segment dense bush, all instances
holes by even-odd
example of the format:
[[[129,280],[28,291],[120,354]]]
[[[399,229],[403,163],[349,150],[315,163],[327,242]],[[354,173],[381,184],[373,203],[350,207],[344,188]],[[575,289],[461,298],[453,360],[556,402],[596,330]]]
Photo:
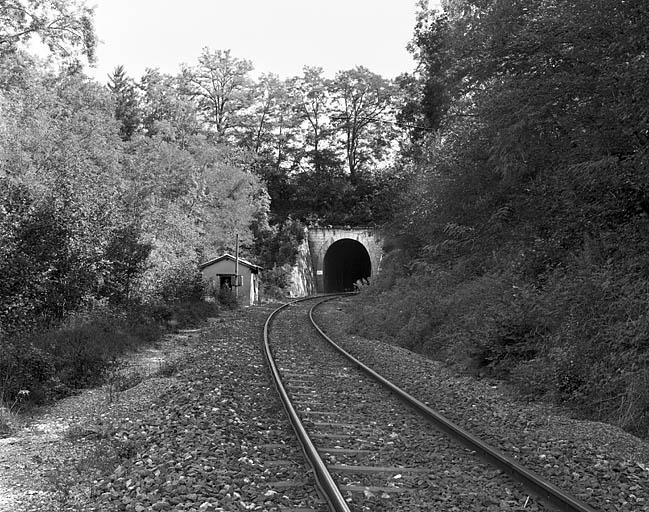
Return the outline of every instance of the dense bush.
[[[646,435],[649,415],[649,393],[646,386],[649,366],[649,322],[646,311],[649,294],[649,280],[644,276],[627,272],[609,265],[604,267],[576,267],[556,269],[541,288],[522,283],[513,284],[511,277],[504,274],[489,274],[468,279],[440,270],[404,277],[384,288],[379,284],[364,291],[356,305],[356,320],[350,328],[364,335],[389,341],[445,361],[462,369],[511,381],[525,396],[539,397],[572,406],[586,416],[616,423],[633,432]]]
[[[124,226],[119,226],[112,234],[104,250],[103,259],[106,264],[106,270],[103,282],[99,288],[98,295],[108,297],[113,304],[127,304],[133,301],[138,281],[143,272],[152,247],[150,243],[141,242],[141,227],[132,222]]]
[[[238,308],[240,304],[238,299],[234,290],[227,288],[221,288],[218,292],[216,297],[218,303],[228,309],[233,310]]]
[[[0,383],[0,397],[3,403],[12,403],[16,401],[21,391],[29,393],[29,398],[37,402],[43,401],[49,392],[47,388],[52,389],[52,393],[56,393],[60,387],[58,383],[54,382],[55,369],[47,353],[37,348],[30,343],[23,340],[10,343],[5,341],[0,343],[3,355],[0,359],[0,375],[2,379]]]
[[[77,313],[58,326],[15,335],[10,338],[0,339],[0,397],[6,403],[12,403],[23,389],[29,392],[29,400],[34,403],[41,403],[68,394],[74,390],[99,383],[121,355],[156,340],[167,330],[192,326],[208,317],[218,315],[219,305],[201,300],[147,306],[132,304],[127,309],[102,307],[90,313]]]
[[[292,265],[288,263],[280,266],[276,265],[263,271],[261,285],[261,293],[264,298],[273,298],[277,299],[285,297],[290,283],[290,278],[292,270]]]
[[[274,225],[268,225],[268,223],[258,223],[255,232],[254,256],[264,269],[261,278],[261,296],[277,298],[284,296],[290,283],[290,275],[298,253],[299,248],[305,237],[305,225],[301,222],[288,217],[285,221]]]
[[[214,134],[202,120],[202,109],[189,86],[186,70],[175,78],[149,69],[138,85],[118,66],[108,87],[84,75],[82,54],[92,60],[95,40],[91,12],[82,1],[72,10],[64,2],[48,0],[1,12],[0,33],[17,33],[0,44],[0,321],[0,407],[28,394],[36,402],[97,381],[116,356],[157,336],[162,329],[182,327],[217,313],[221,304],[203,302],[203,284],[197,266],[200,256],[232,251],[236,233],[247,250],[254,246],[252,224],[267,217],[270,207],[266,187],[253,172],[254,155]],[[55,55],[31,57],[20,42],[38,34]]]
[[[211,301],[199,300],[200,301],[180,302],[172,304],[161,303],[144,307],[145,314],[153,318],[156,322],[161,324],[168,328],[185,328],[193,325],[209,317],[217,316],[220,310],[220,306]]]
[[[169,269],[161,278],[155,296],[165,303],[180,303],[200,300],[203,296],[204,292],[204,287],[200,271],[194,265],[189,264]]]
[[[161,329],[136,310],[128,314],[109,311],[103,311],[85,315],[76,315],[61,326],[13,336],[11,340],[1,341],[3,356],[0,360],[0,375],[3,375],[2,392],[5,401],[13,401],[21,390],[28,390],[32,401],[38,403],[68,393],[72,390],[99,382],[106,370],[115,358],[126,351],[150,341],[161,333]]]
[[[61,207],[57,207],[52,197],[37,198],[25,186],[0,178],[0,202],[3,206],[0,212],[0,273],[3,277],[0,281],[0,333],[24,328],[35,322],[47,322],[60,320],[80,306],[94,284],[92,274],[92,261],[74,244],[74,235],[70,226],[70,215]]]
[[[635,432],[649,435],[647,377],[649,353],[649,273],[645,255],[649,252],[648,95],[646,80],[649,63],[641,49],[649,43],[646,27],[649,11],[645,1],[599,3],[596,10],[585,0],[511,2],[506,0],[460,0],[448,3],[442,15],[422,7],[411,46],[419,62],[418,73],[403,82],[412,93],[401,115],[416,127],[403,154],[410,159],[412,170],[400,211],[391,222],[388,262],[376,289],[367,291],[359,306],[362,332],[424,351],[466,369],[507,379],[525,394],[569,405],[591,417],[611,421]]]
[[[591,248],[572,263],[567,262],[547,272],[542,281],[533,284],[526,280],[527,274],[493,270],[481,275],[467,276],[463,265],[452,268],[429,266],[393,281],[398,269],[388,266],[374,287],[364,290],[357,307],[357,320],[352,328],[365,335],[386,340],[446,361],[462,369],[509,380],[526,396],[539,397],[570,405],[587,416],[617,423],[632,431],[646,435],[649,410],[649,393],[645,387],[649,365],[649,318],[646,313],[649,300],[649,280],[639,259],[613,262],[595,258]],[[512,261],[511,255],[502,254],[504,264]],[[401,267],[400,272],[407,275],[408,269]]]

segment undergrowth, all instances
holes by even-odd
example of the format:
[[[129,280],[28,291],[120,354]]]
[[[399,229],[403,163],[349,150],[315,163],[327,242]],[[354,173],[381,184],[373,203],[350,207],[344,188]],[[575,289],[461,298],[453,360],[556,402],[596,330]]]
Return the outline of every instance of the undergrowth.
[[[108,378],[117,358],[123,354],[155,341],[164,333],[174,329],[192,326],[208,317],[217,315],[220,308],[219,304],[200,301],[192,301],[150,306],[132,306],[128,309],[100,308],[91,312],[75,314],[62,324],[14,334],[0,339],[0,397],[4,405],[2,410],[8,413],[11,406],[41,404],[70,394],[79,389],[101,383]]]
[[[388,267],[373,286],[364,290],[354,305],[354,322],[349,329],[367,337],[384,340],[419,352],[480,376],[496,377],[511,382],[523,397],[547,400],[569,406],[584,417],[614,423],[635,434],[647,437],[649,433],[649,320],[647,313],[649,298],[649,280],[643,273],[604,261],[590,262],[580,260],[575,265],[553,269],[537,286],[516,278],[516,274],[502,270],[467,276],[464,268],[445,269],[430,267],[416,270],[408,276],[397,278],[397,269]]]

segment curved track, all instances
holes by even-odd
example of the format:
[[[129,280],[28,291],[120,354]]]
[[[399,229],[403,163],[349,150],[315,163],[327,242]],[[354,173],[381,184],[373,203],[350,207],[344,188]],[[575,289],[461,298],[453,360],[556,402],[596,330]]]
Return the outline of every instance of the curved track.
[[[275,386],[291,423],[314,474],[320,494],[332,511],[343,512],[354,510],[557,510],[575,512],[594,512],[593,508],[571,496],[448,420],[353,357],[327,336],[313,319],[313,310],[319,305],[339,295],[303,299],[281,306],[268,317],[264,329],[265,352]],[[273,326],[273,344],[271,348],[271,324],[281,312],[283,323]],[[307,313],[304,303],[315,299],[320,299]],[[541,500],[530,500],[530,492]],[[307,314],[312,325],[306,325]],[[448,482],[457,483],[455,490]],[[430,429],[431,421],[437,429]]]
[[[278,367],[271,352],[269,332],[272,320],[281,310],[304,300],[299,300],[280,307],[269,316],[264,326],[264,348],[274,384],[277,390],[289,420],[295,432],[302,447],[308,462],[313,469],[316,482],[322,496],[328,503],[330,510],[338,512],[349,512],[349,507],[342,496],[326,466],[320,457],[301,420],[290,398],[279,372]]]

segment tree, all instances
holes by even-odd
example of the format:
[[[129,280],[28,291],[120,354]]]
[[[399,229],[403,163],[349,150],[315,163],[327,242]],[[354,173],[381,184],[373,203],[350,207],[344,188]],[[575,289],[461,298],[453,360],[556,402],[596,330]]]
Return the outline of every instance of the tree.
[[[213,51],[205,47],[199,58],[197,66],[183,68],[183,75],[188,91],[197,103],[199,111],[205,124],[214,134],[218,141],[226,141],[233,129],[240,126],[239,117],[251,102],[251,81],[248,74],[254,69],[250,61],[233,57],[230,50],[219,50]]]
[[[307,133],[305,140],[307,146],[313,149],[306,154],[310,154],[315,173],[319,173],[323,165],[323,149],[330,149],[332,131],[329,122],[329,115],[331,111],[331,102],[329,92],[331,83],[324,77],[322,68],[305,67],[302,77],[294,79],[291,87],[295,92],[296,98],[295,102],[298,115],[307,125]]]
[[[127,76],[123,65],[118,65],[109,77],[108,89],[112,92],[115,102],[115,118],[121,122],[120,133],[121,138],[126,141],[130,139],[138,129],[141,123],[137,92],[134,82]]]
[[[75,234],[72,230],[70,220],[64,209],[56,205],[51,197],[44,200],[35,197],[23,188],[21,201],[17,204],[17,193],[22,187],[16,184],[3,183],[3,200],[10,223],[2,222],[1,235],[2,245],[7,246],[0,256],[0,268],[4,277],[0,306],[0,318],[5,328],[25,327],[37,321],[50,321],[62,319],[81,304],[84,295],[94,284],[90,265],[75,243]]]
[[[149,68],[145,72],[138,85],[141,92],[141,98],[140,102],[143,128],[146,135],[151,136],[162,133],[169,139],[177,141],[183,147],[188,144],[190,139],[201,131],[197,110],[194,103],[186,92],[184,82],[182,78],[161,73],[158,69]]]
[[[289,214],[292,195],[289,175],[296,167],[302,154],[300,143],[300,120],[295,111],[295,101],[289,82],[280,80],[277,76],[264,74],[255,85],[252,104],[245,115],[243,123],[245,128],[240,130],[238,137],[238,144],[254,152],[255,156],[253,167],[256,174],[265,182],[272,201],[273,211],[281,217]]]
[[[239,144],[259,155],[266,154],[278,163],[285,159],[287,142],[296,128],[296,120],[293,114],[293,98],[289,91],[289,85],[281,80],[277,75],[269,74],[263,74],[253,86],[251,94],[252,103],[244,117],[239,137]]]
[[[5,92],[2,103],[5,120],[0,148],[3,155],[0,173],[0,184],[3,190],[3,204],[9,207],[0,213],[8,217],[1,221],[0,245],[8,249],[1,256],[4,274],[9,267],[14,268],[7,282],[13,291],[2,296],[0,309],[7,307],[10,314],[2,321],[11,324],[17,320],[31,324],[38,321],[57,321],[84,304],[95,291],[106,270],[102,262],[102,253],[115,226],[121,224],[126,213],[123,208],[124,179],[119,163],[121,146],[109,91],[79,75],[49,75],[32,70],[29,82]]]
[[[449,107],[451,98],[455,91],[447,72],[450,66],[448,46],[449,21],[447,16],[429,8],[426,1],[420,1],[413,38],[408,47],[418,65],[413,74],[404,74],[398,77],[397,81],[404,99],[397,117],[398,122],[409,131],[412,139],[419,140],[428,132],[439,129]],[[446,11],[451,12],[452,6],[447,4]]]
[[[141,227],[134,220],[125,225],[117,227],[111,235],[103,254],[103,259],[107,265],[106,275],[98,290],[100,295],[107,296],[114,304],[127,304],[133,300],[132,293],[138,279],[145,269],[145,265],[152,248],[151,242],[145,243],[141,241]]]
[[[67,59],[75,58],[79,51],[88,58],[89,62],[94,62],[96,42],[93,23],[93,8],[87,7],[85,0],[1,0],[0,5],[0,55],[14,52],[19,45],[26,42],[34,35],[38,35],[53,53]]]
[[[386,307],[383,312],[391,329],[403,321],[397,340],[419,338],[443,359],[456,352],[477,354],[470,364],[511,380],[526,392],[571,402],[590,414],[594,403],[605,404],[597,410],[598,419],[623,423],[630,429],[647,433],[646,371],[648,362],[646,313],[649,285],[647,275],[649,178],[646,172],[649,136],[649,90],[646,86],[649,9],[643,0],[617,2],[577,0],[445,0],[445,15],[429,11],[424,1],[412,48],[421,66],[406,86],[415,100],[403,114],[409,119],[424,121],[424,129],[413,138],[414,154],[401,209],[391,227],[394,251],[386,257],[381,279],[390,292],[382,302],[392,306],[396,300],[412,306],[402,309],[416,312],[401,319]]]
[[[389,81],[361,66],[354,69],[337,73],[332,85],[335,106],[331,114],[343,136],[347,169],[352,180],[356,180],[358,172],[370,162],[376,164],[389,149],[393,138],[394,122],[392,103],[394,88]]]
[[[202,215],[204,230],[204,247],[207,254],[217,254],[224,251],[233,252],[235,248],[235,238],[238,233],[242,250],[249,254],[253,246],[253,233],[251,229],[254,219],[258,217],[260,208],[265,215],[270,202],[266,191],[257,178],[252,174],[226,166],[216,164],[206,168],[205,179],[207,186],[206,193],[202,202]]]

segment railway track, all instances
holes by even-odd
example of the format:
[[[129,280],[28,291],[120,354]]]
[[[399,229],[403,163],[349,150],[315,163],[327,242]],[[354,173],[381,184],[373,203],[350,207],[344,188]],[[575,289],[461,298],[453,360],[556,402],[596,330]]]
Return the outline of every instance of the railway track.
[[[303,508],[300,512],[311,510],[354,511],[463,511],[501,510],[594,512],[593,508],[564,492],[444,418],[337,347],[313,321],[312,310],[331,297],[305,299],[282,306],[269,316],[264,329],[265,352],[275,386],[312,471],[321,501],[317,508]]]

